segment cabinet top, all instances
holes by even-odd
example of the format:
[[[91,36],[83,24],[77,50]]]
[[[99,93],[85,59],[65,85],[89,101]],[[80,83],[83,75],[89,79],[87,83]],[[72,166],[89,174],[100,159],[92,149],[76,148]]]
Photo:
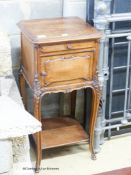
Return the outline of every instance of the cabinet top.
[[[62,18],[44,19],[28,20],[22,21],[18,24],[19,28],[20,28],[22,33],[28,37],[31,41],[31,42],[40,44],[41,43],[51,43],[58,42],[82,40],[93,39],[97,39],[101,37],[101,33],[89,24],[84,22],[84,21],[77,17],[65,17],[67,18]]]

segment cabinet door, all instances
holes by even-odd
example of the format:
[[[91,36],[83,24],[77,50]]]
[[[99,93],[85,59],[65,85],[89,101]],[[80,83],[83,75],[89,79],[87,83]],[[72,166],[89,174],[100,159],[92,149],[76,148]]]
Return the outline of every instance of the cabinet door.
[[[84,81],[91,80],[93,76],[93,70],[94,52],[88,52],[84,53],[79,53],[81,54],[59,56],[51,57],[45,59],[43,58],[41,69],[42,70],[41,74],[43,77],[42,81],[44,86],[57,85],[57,83],[62,84],[70,84],[76,81],[82,82]]]

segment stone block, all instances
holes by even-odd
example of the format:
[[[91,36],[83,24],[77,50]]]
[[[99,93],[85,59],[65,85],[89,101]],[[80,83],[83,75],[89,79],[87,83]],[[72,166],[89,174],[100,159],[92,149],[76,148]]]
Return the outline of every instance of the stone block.
[[[46,117],[51,116],[59,116],[60,108],[60,94],[47,94],[49,95],[45,95],[45,97],[43,99],[42,103],[43,107],[42,110],[43,116],[48,116]]]
[[[11,50],[9,40],[9,38],[6,33],[2,32],[0,32],[0,76],[7,76],[12,75],[12,69],[11,54]]]
[[[24,18],[24,15],[21,9],[20,4],[19,2],[15,0],[13,1],[7,1],[4,0],[0,1],[0,25],[1,23],[0,28],[0,30],[7,32],[9,34],[14,34],[19,33],[19,28],[18,30],[17,24],[20,20]]]
[[[60,108],[60,94],[47,94],[49,95],[45,95],[42,99],[42,116],[44,117],[48,117],[59,116]],[[28,109],[32,114],[33,112],[33,102],[32,104],[33,100],[32,91],[28,88],[27,87],[28,101]]]
[[[37,19],[46,18],[57,17],[61,17],[62,15],[62,0],[54,0],[56,1],[52,0],[31,0],[31,5],[30,3],[31,11],[31,19]]]
[[[20,51],[21,53],[20,49],[21,45],[20,47],[20,35],[11,35],[10,37],[11,51],[12,66],[13,67],[19,67],[20,63]]]
[[[1,161],[0,166],[0,174],[4,174],[10,170],[11,168],[12,170],[13,164],[13,160],[12,153],[13,155],[12,148],[12,141],[10,140],[0,139],[0,151],[1,149],[0,154],[0,163]]]
[[[86,0],[64,0],[63,17],[64,16],[77,16],[83,19],[84,20],[86,20]]]

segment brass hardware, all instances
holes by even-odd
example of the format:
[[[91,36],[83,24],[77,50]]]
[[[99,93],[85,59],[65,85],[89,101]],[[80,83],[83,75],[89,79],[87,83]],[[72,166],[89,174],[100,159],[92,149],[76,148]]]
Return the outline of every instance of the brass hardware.
[[[72,45],[71,44],[67,44],[67,49],[73,49]]]
[[[47,76],[47,73],[45,72],[40,73],[41,76]]]

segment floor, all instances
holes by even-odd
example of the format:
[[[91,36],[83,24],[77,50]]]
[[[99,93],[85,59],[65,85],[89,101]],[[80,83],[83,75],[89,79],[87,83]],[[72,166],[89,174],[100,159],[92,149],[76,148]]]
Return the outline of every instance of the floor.
[[[89,145],[85,143],[83,144],[79,144],[71,146],[67,146],[43,151],[43,159],[41,163],[41,170],[39,174],[37,175],[93,175],[113,170],[129,167],[131,166],[131,134],[125,134],[127,135],[113,137],[110,141],[107,140],[102,147],[101,151],[97,156],[97,160],[93,162],[90,158],[90,154],[88,146]],[[33,165],[35,165],[35,157],[34,150],[32,147],[31,152],[31,157]],[[111,174],[114,175],[118,175],[116,174]],[[103,174],[101,175],[105,175],[107,174]],[[125,175],[127,174],[122,174]]]

